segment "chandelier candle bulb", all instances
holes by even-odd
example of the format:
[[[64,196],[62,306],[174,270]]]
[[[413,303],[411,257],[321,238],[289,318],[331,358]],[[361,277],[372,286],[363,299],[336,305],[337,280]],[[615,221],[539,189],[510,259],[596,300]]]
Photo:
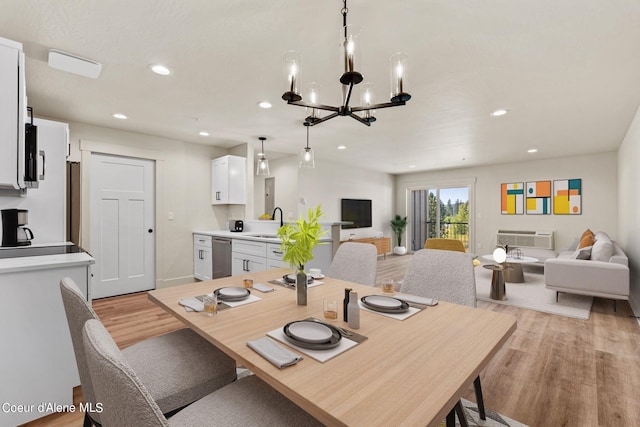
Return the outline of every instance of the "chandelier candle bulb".
[[[288,83],[288,91],[283,94],[282,99],[288,102],[296,102],[302,99],[298,89],[300,70],[300,55],[294,51],[288,51],[284,57],[284,70]]]
[[[408,55],[401,53],[396,53],[390,57],[391,73],[391,102],[406,101],[410,100],[410,95],[404,92],[404,86],[406,82],[407,75]]]

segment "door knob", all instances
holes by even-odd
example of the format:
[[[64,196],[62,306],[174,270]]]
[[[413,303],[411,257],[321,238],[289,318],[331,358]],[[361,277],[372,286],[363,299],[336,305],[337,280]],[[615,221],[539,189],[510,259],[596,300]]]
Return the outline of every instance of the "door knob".
[[[148,228],[148,233],[152,233],[153,231],[154,230],[150,228],[149,230]]]

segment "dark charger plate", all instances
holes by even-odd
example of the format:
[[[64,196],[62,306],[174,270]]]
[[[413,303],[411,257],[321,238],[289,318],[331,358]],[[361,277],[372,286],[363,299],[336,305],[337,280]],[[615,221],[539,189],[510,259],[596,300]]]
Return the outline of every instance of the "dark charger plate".
[[[284,275],[283,278],[287,283],[294,284],[296,283],[296,275],[292,274],[288,274],[290,275]],[[311,284],[314,280],[314,279],[311,275],[307,275],[307,284]]]
[[[293,344],[303,348],[314,350],[325,350],[333,348],[337,346],[340,342],[342,338],[342,335],[338,329],[331,325],[325,323],[321,323],[330,328],[332,332],[332,335],[328,342],[324,343],[310,343],[297,340],[292,335],[289,331],[289,326],[297,321],[295,322],[291,322],[283,327],[283,331],[286,339]]]
[[[239,287],[236,289],[242,289],[247,292],[245,293],[247,294],[236,296],[227,296],[220,294],[220,290],[226,288],[220,288],[215,290],[214,293],[220,301],[227,301],[231,302],[242,301],[246,299],[250,296],[250,290],[245,288],[241,288]]]
[[[408,311],[410,306],[407,302],[399,300],[402,304],[396,308],[385,307],[374,304],[367,302],[367,296],[361,297],[361,302],[369,309],[375,311],[386,313],[395,314],[399,314]]]

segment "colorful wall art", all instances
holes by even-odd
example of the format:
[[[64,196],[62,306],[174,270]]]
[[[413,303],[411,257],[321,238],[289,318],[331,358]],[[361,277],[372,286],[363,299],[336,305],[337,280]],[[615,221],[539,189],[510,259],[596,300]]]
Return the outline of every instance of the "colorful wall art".
[[[526,191],[525,195],[526,201],[526,214],[534,214],[551,215],[551,181],[535,181],[535,182],[526,182]]]
[[[507,215],[518,215],[524,213],[524,182],[519,182],[517,183],[505,183],[501,184],[501,213]]]
[[[554,180],[553,185],[553,212],[557,215],[581,215],[581,200],[582,194],[581,183],[581,179],[567,179],[565,180]]]

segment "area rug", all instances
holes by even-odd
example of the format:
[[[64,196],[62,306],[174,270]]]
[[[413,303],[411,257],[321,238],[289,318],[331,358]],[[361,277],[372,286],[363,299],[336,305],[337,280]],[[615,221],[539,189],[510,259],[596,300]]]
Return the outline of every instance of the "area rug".
[[[510,418],[492,411],[486,407],[485,410],[486,420],[480,420],[476,403],[463,399],[461,399],[465,414],[466,419],[469,426],[505,427],[526,427],[528,426]],[[457,416],[456,418],[456,426],[460,425]],[[446,422],[442,422],[441,427],[445,426]]]
[[[477,299],[479,300],[508,305],[585,320],[589,319],[593,298],[589,296],[561,293],[556,304],[556,292],[545,287],[543,273],[524,270],[525,283],[506,283],[506,293],[507,299],[499,301],[490,298],[490,291],[492,272],[480,266],[475,269]]]

